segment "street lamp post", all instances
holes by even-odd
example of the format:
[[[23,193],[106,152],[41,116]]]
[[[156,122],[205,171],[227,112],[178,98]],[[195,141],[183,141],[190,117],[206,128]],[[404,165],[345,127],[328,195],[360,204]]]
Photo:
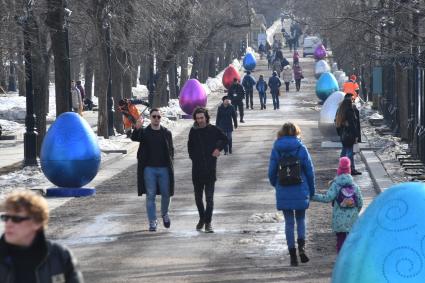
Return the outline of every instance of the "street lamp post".
[[[24,41],[25,72],[26,82],[26,112],[25,123],[26,131],[24,134],[24,166],[37,166],[37,137],[38,133],[37,133],[35,124],[36,120],[34,112],[34,97],[32,83],[32,68],[31,51],[30,28],[30,24],[32,20],[32,9],[33,1],[31,0],[27,0],[26,6],[25,15],[17,18],[18,24],[23,25]]]
[[[114,131],[113,120],[114,112],[113,108],[112,87],[112,81],[111,46],[111,29],[110,22],[111,14],[107,11],[103,20],[103,27],[105,30],[105,38],[107,50],[108,77],[107,100],[107,106],[108,138],[109,136],[113,136],[115,135]]]

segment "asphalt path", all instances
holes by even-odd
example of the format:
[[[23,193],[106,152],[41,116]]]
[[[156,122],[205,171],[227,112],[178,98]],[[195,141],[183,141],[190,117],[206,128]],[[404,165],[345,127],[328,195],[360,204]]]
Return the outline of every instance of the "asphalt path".
[[[233,134],[234,151],[232,155],[218,157],[218,179],[215,190],[215,204],[213,222],[215,233],[211,234],[196,231],[195,227],[198,220],[191,179],[191,162],[187,153],[187,139],[191,121],[180,121],[187,126],[174,138],[175,148],[175,167],[176,187],[170,210],[171,229],[164,229],[161,220],[157,233],[147,232],[148,224],[145,207],[145,197],[136,197],[136,155],[130,155],[114,164],[115,168],[123,168],[121,172],[99,186],[95,197],[74,199],[52,212],[48,236],[69,246],[77,257],[86,282],[329,282],[335,257],[335,238],[330,228],[331,214],[331,205],[313,203],[307,213],[307,251],[312,261],[295,268],[289,266],[289,257],[285,240],[282,215],[276,210],[274,192],[267,179],[267,172],[270,153],[277,131],[287,120],[297,123],[302,128],[302,139],[309,149],[316,169],[317,186],[320,191],[327,189],[327,182],[334,177],[338,159],[339,149],[321,149],[320,144],[323,139],[317,127],[319,108],[314,91],[313,58],[306,58],[301,61],[307,81],[299,93],[295,92],[293,83],[289,94],[282,91],[280,110],[274,111],[269,93],[267,103],[267,110],[260,110],[258,95],[255,91],[254,110],[246,110],[245,122]],[[358,179],[362,184],[366,198],[370,199],[374,196],[370,181],[367,174]],[[262,59],[253,74],[258,78],[263,73],[267,79],[271,72],[267,70],[266,62]],[[158,216],[160,201],[157,197]],[[358,164],[361,171],[364,165]],[[211,120],[215,121],[215,112]]]

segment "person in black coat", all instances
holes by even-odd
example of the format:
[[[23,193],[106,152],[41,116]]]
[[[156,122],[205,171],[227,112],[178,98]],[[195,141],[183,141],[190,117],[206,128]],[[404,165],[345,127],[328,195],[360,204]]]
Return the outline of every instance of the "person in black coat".
[[[236,112],[237,111],[239,110],[240,120],[241,123],[245,123],[244,122],[243,118],[244,114],[243,100],[245,96],[245,91],[242,85],[238,82],[237,78],[234,78],[232,86],[229,89],[227,95],[230,99],[232,104],[235,108]]]
[[[353,151],[354,144],[358,143],[361,137],[359,126],[359,119],[354,109],[351,97],[343,99],[337,111],[335,121],[337,132],[340,137],[342,145],[342,150],[340,156],[341,157],[345,156],[350,158],[351,164],[351,175],[359,175],[362,173],[355,169],[354,158],[354,149]]]
[[[62,245],[46,239],[45,232],[49,218],[49,208],[46,200],[41,196],[29,191],[19,191],[9,194],[6,198],[4,204],[5,213],[0,216],[1,219],[4,223],[4,233],[0,240],[0,283],[52,282],[79,283],[84,283],[82,274],[78,270],[76,261],[69,249]]]
[[[189,133],[188,146],[188,150],[189,156],[192,161],[192,179],[194,187],[196,205],[198,210],[200,220],[196,226],[197,231],[201,231],[205,224],[205,232],[212,233],[213,231],[211,224],[213,211],[213,199],[216,176],[217,158],[227,143],[227,138],[223,132],[217,127],[209,123],[210,117],[206,109],[198,107],[193,113],[194,124]],[[204,190],[206,199],[206,208],[204,208],[203,195]]]
[[[156,195],[161,195],[161,210],[164,227],[169,229],[170,225],[170,221],[168,213],[170,197],[174,195],[174,172],[173,168],[174,150],[171,131],[160,125],[160,114],[159,110],[154,108],[150,112],[151,124],[145,128],[142,127],[143,123],[143,119],[139,118],[136,123],[135,129],[131,135],[131,139],[140,143],[137,154],[138,162],[137,174],[138,188],[138,196],[146,195],[146,206],[149,222],[149,231],[155,232],[157,228],[157,223],[155,201]]]
[[[224,148],[225,156],[227,153],[232,154],[232,135],[233,129],[236,129],[238,125],[237,122],[237,116],[236,112],[234,108],[230,103],[228,96],[224,96],[222,99],[223,102],[218,108],[216,119],[216,126],[220,128],[226,135],[228,140],[228,144]],[[233,119],[233,124],[232,122]]]
[[[273,102],[274,110],[278,109],[280,108],[280,104],[279,97],[280,93],[279,89],[281,85],[281,82],[277,75],[277,73],[275,70],[272,75],[273,76],[269,78],[268,85],[270,89],[270,94],[271,92]]]

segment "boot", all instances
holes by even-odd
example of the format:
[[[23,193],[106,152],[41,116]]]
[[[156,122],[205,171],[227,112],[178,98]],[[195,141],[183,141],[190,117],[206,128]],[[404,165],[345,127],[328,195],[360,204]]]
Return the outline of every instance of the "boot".
[[[309,261],[309,259],[305,253],[305,239],[299,239],[297,240],[298,244],[298,249],[301,263],[305,263]]]
[[[296,252],[296,248],[289,248],[290,258],[290,265],[293,266],[298,266],[298,262]]]

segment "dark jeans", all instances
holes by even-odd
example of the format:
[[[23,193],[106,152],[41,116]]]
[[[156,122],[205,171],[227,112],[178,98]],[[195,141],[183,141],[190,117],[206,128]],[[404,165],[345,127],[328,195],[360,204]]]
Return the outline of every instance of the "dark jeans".
[[[225,147],[224,148],[224,152],[227,153],[227,152],[232,153],[232,131],[223,131],[225,134],[228,140],[228,145],[227,143]]]
[[[271,93],[273,102],[274,109],[279,109],[280,107],[280,105],[278,93],[271,92],[273,93]]]
[[[299,91],[300,89],[301,83],[301,79],[296,79],[295,82],[296,86],[296,90]]]
[[[286,91],[289,92],[289,88],[290,82],[285,82]]]
[[[297,225],[297,239],[305,239],[305,229],[306,231],[305,222],[305,210],[283,210],[283,213],[285,221],[285,232],[288,248],[295,248],[295,221]]]
[[[259,92],[260,103],[263,108],[266,104],[266,100],[267,96],[266,98],[266,93],[264,92]]]
[[[348,233],[346,232],[336,232],[337,242],[336,246],[337,250],[337,253],[339,253],[342,247],[344,242],[345,242],[346,238],[348,235]]]
[[[353,172],[355,169],[354,158],[353,145],[351,146],[343,146],[340,156],[340,157],[344,157],[345,156],[349,158],[351,162],[351,171]]]
[[[240,102],[232,102],[232,104],[235,108],[236,113],[237,112],[239,111],[240,120],[242,121],[243,119],[244,114],[244,110],[243,101],[238,101]]]
[[[246,90],[245,96],[246,100],[246,108],[248,109],[249,107],[253,108],[253,90]]]
[[[194,185],[195,200],[199,215],[200,219],[203,219],[205,223],[211,223],[213,211],[213,207],[214,203],[213,200],[214,192],[214,188],[215,182],[195,182]],[[205,209],[203,201],[203,193],[205,190],[206,205],[206,209]]]

